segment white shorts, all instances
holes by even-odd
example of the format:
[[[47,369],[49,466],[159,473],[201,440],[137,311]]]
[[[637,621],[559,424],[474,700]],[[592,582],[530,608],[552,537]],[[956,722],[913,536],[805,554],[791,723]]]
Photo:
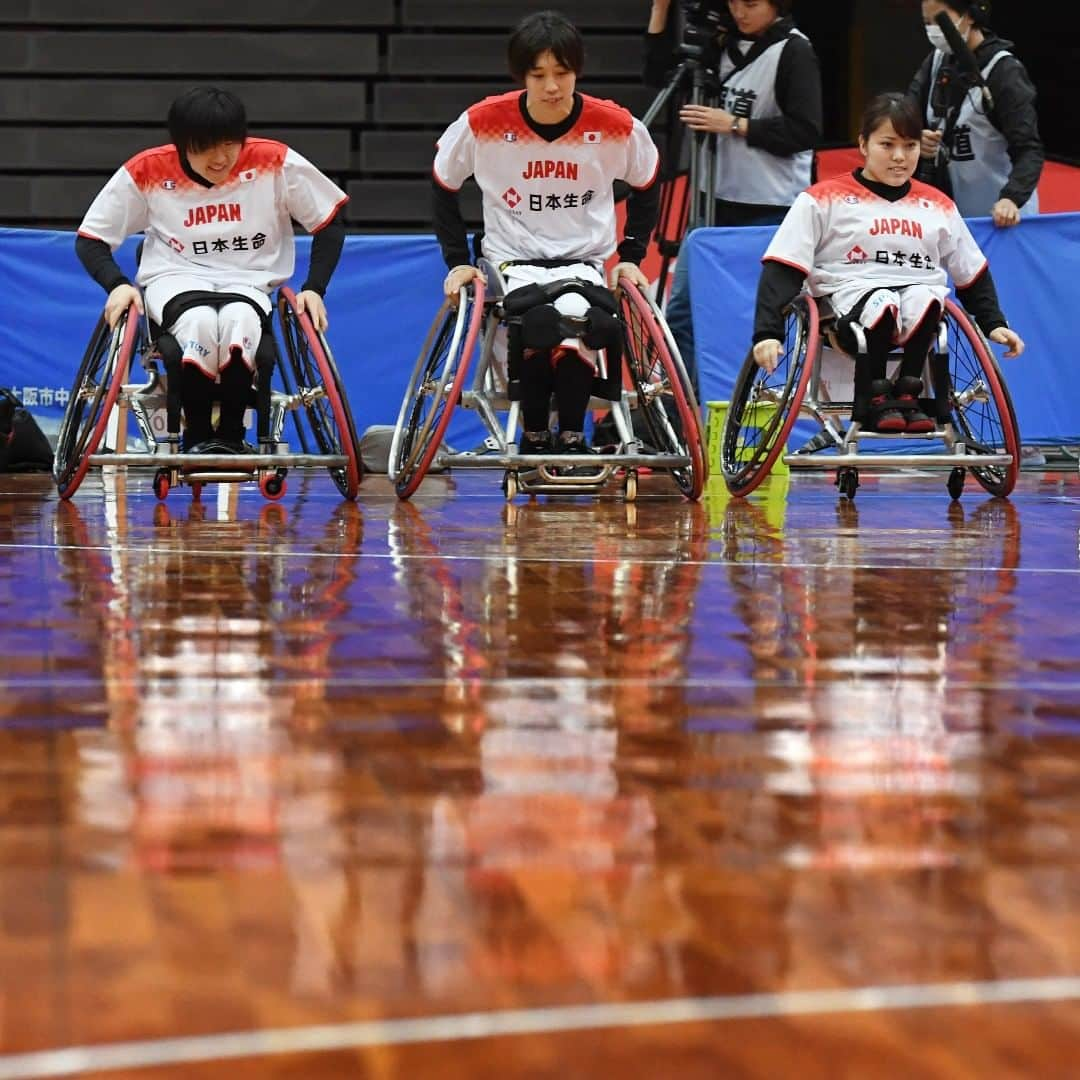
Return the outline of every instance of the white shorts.
[[[215,378],[234,354],[238,354],[246,366],[253,371],[255,367],[254,355],[262,335],[262,324],[259,314],[249,303],[239,301],[226,304],[217,310],[209,306],[194,307],[184,312],[169,329],[179,344],[183,362],[196,364],[206,375]],[[200,291],[236,294],[252,298],[263,312],[270,313],[271,301],[263,291],[247,285],[224,286],[190,275],[176,274],[156,278],[145,290],[147,313],[152,320],[160,325],[165,307],[175,297],[185,292]]]
[[[857,320],[866,329],[874,328],[888,310],[893,313],[896,326],[895,343],[902,345],[919,326],[933,305],[943,306],[946,292],[943,288],[916,284],[898,287],[882,287],[871,290],[863,283],[842,288],[828,297],[831,306],[839,317],[845,317],[865,295],[870,294]]]

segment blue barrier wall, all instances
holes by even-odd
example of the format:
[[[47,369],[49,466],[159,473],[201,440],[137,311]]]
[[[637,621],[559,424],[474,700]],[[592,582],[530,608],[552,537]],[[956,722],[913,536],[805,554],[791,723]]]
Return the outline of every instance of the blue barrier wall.
[[[1005,313],[1029,346],[1021,359],[1004,362],[1005,375],[1015,402],[1023,437],[1028,442],[1080,442],[1080,395],[1075,391],[1076,337],[1071,318],[1080,310],[1080,214],[1056,214],[1027,219],[1017,229],[995,230],[987,219],[973,219],[971,229],[989,257]],[[327,334],[342,373],[358,429],[395,422],[408,376],[439,302],[444,266],[432,236],[349,235],[327,299],[331,323]],[[0,308],[0,384],[12,387],[38,416],[57,419],[105,296],[83,271],[74,254],[72,232],[0,229],[0,271],[4,285]],[[726,399],[749,343],[760,258],[772,233],[772,228],[698,230],[687,239],[695,313],[704,400]],[[481,429],[463,419],[451,430],[451,440],[465,446]],[[133,274],[134,238],[117,253],[122,266]],[[310,240],[298,238],[298,267],[306,269]],[[299,287],[302,271],[291,283]]]
[[[385,236],[349,235],[327,297],[330,324],[326,335],[342,373],[359,432],[371,424],[394,424],[411,370],[440,300],[445,267],[435,240],[429,236]],[[0,305],[0,385],[11,386],[42,420],[61,418],[63,397],[69,392],[84,350],[103,306],[105,293],[87,276],[74,254],[74,233],[30,230],[0,230],[0,273],[5,284]],[[291,284],[298,289],[307,268],[310,238],[298,237],[297,273]],[[136,239],[132,237],[116,253],[121,266],[133,276]]]
[[[1004,313],[1028,348],[1018,360],[1000,360],[1005,348],[993,344],[1013,399],[1023,440],[1029,443],[1080,443],[1080,367],[1074,317],[1080,321],[1080,213],[1039,215],[1012,229],[995,229],[988,218],[970,219],[971,232],[988,258]],[[703,400],[727,400],[749,347],[760,260],[774,231],[773,227],[700,229],[687,238],[695,326],[705,328],[696,335]]]

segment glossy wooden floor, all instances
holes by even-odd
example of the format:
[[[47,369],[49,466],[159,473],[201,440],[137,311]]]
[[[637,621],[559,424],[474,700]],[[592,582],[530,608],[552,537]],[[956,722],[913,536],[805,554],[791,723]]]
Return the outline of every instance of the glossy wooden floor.
[[[823,476],[804,476],[743,503],[712,491],[700,506],[670,498],[667,478],[648,480],[636,508],[613,498],[504,503],[492,473],[427,479],[412,503],[398,503],[383,477],[366,478],[358,505],[341,502],[325,474],[296,478],[282,503],[266,504],[251,486],[153,498],[148,475],[91,476],[71,504],[59,504],[46,477],[0,477],[0,1076],[384,1078],[1080,1077],[1080,474],[1025,473],[1011,501],[992,500],[973,486],[953,505],[939,476],[868,479],[849,506]]]

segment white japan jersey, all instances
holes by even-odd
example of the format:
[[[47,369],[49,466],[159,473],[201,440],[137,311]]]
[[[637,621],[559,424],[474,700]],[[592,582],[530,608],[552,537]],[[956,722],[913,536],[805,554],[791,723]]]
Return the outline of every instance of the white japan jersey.
[[[171,144],[145,150],[127,161],[111,178],[91,204],[78,230],[80,235],[104,241],[113,249],[134,233],[146,233],[136,281],[144,287],[166,275],[181,274],[225,286],[248,285],[268,292],[293,274],[295,263],[293,218],[312,234],[326,224],[348,196],[306,159],[279,141],[248,137],[233,170],[224,182],[205,188],[183,170],[177,148]]]
[[[950,276],[958,288],[964,288],[979,276],[987,262],[952,200],[938,190],[914,179],[906,196],[890,203],[848,174],[827,179],[800,193],[770,242],[763,258],[791,265],[808,275],[806,287],[814,297],[828,296],[857,285],[865,291],[875,288],[896,288],[917,284],[926,285],[939,300],[946,298]]]
[[[459,117],[439,138],[434,165],[434,178],[445,188],[456,192],[469,176],[474,176],[483,197],[484,254],[495,262],[532,258],[565,259],[602,263],[616,248],[616,221],[612,184],[619,179],[638,189],[648,187],[656,176],[660,156],[645,126],[617,103],[582,95],[582,110],[572,129],[553,141],[546,141],[528,126],[520,107],[521,90],[479,101]]]

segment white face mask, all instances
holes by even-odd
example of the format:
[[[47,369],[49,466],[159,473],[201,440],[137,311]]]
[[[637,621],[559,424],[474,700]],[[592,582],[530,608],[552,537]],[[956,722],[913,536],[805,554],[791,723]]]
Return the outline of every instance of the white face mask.
[[[932,46],[937,50],[947,55],[951,54],[953,50],[940,26],[936,24],[929,24],[925,26],[926,35]],[[962,38],[964,35],[957,24],[957,31]]]

